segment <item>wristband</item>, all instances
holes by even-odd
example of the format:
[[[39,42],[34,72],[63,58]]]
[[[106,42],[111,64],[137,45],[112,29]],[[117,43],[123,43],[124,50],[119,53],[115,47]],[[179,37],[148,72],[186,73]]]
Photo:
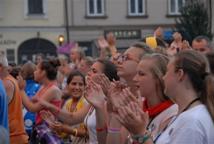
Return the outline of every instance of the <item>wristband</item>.
[[[120,128],[108,128],[108,133],[120,133]]]
[[[104,127],[100,128],[96,128],[96,131],[99,132],[106,131],[107,130],[107,126],[105,125]]]
[[[134,143],[143,144],[149,139],[151,138],[151,133],[147,132],[143,135],[133,135],[132,138],[134,141]]]

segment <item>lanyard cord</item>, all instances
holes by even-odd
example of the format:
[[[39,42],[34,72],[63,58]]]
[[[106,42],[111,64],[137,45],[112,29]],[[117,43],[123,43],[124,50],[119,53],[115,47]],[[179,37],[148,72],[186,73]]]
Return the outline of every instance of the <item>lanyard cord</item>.
[[[154,141],[154,144],[156,142],[161,135],[167,128],[168,127],[177,119],[179,115],[175,116],[177,117],[173,117],[175,118],[165,127],[164,128],[157,136]],[[199,100],[200,100],[200,98],[196,98],[190,102],[182,111],[180,114],[189,109],[193,103],[194,103]]]

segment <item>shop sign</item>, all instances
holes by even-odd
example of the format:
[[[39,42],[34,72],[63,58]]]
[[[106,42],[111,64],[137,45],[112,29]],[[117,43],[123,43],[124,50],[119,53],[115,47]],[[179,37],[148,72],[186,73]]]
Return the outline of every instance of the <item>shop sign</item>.
[[[139,30],[109,30],[104,32],[105,34],[105,35],[110,32],[112,32],[117,39],[140,39],[141,37],[141,31]]]

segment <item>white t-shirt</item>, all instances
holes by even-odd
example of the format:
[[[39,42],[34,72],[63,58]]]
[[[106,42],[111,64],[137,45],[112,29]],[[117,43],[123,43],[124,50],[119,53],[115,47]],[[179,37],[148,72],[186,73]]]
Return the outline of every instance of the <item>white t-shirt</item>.
[[[205,105],[201,104],[186,111],[182,113],[176,118],[172,120],[168,127],[160,136],[156,142],[156,144],[214,144],[214,124],[210,115],[208,111],[207,110]]]
[[[161,127],[163,123],[164,123],[171,118],[172,118],[177,115],[178,111],[178,107],[177,104],[175,104],[171,105],[171,106],[160,113],[152,120],[148,127],[148,130],[152,133],[153,137],[153,139],[155,139],[159,133],[160,129],[160,125]]]
[[[98,144],[97,138],[96,127],[96,115],[95,110],[94,108],[90,108],[89,112],[88,113],[85,118],[84,122],[87,127],[87,128],[89,135],[89,144]]]

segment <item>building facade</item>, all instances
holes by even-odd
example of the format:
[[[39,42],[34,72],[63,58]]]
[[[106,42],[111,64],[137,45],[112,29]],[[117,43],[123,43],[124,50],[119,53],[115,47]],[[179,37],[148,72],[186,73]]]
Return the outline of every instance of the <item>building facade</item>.
[[[179,17],[180,13],[180,8],[184,5],[187,0],[66,0],[68,1],[69,37],[72,40],[79,42],[80,46],[84,47],[89,54],[96,55],[98,50],[95,48],[97,42],[93,41],[101,35],[104,35],[112,30],[118,39],[117,44],[118,49],[121,50],[128,47],[131,43],[148,35],[153,35],[154,30],[159,26],[163,27],[164,31],[165,39],[170,34],[175,27],[175,18]],[[203,0],[209,6],[209,0]],[[212,0],[212,5],[214,3]]]
[[[117,38],[117,46],[119,51],[122,51],[135,41],[149,35],[153,35],[154,30],[159,26],[163,27],[165,38],[170,35],[173,28],[175,28],[175,18],[180,15],[179,9],[188,0],[0,0],[0,50],[4,50],[7,55],[10,62],[15,62],[22,63],[28,60],[34,60],[37,53],[43,53],[47,56],[56,55],[59,44],[63,44],[69,41],[76,41],[85,50],[87,55],[94,56],[98,55],[96,40],[99,36],[104,35],[111,31],[114,33]],[[211,1],[211,7],[212,25],[214,24],[214,2],[213,0],[203,0],[209,5],[209,1]],[[59,43],[58,39],[60,35],[65,38],[65,42]],[[212,30],[214,34],[214,26],[212,26]]]
[[[58,35],[64,35],[65,31],[64,26],[64,5],[63,1],[59,0],[0,0],[0,50],[6,52],[9,62],[13,62],[22,63],[26,62],[28,60],[34,60],[37,53],[42,53],[46,56],[56,55],[57,50],[58,46]]]
[[[179,8],[184,4],[185,0],[68,0],[68,4],[69,30],[69,35],[70,39],[74,40],[79,42],[80,46],[85,47],[86,51],[92,55],[96,55],[97,49],[92,47],[97,44],[93,41],[101,35],[104,35],[112,30],[118,39],[117,44],[118,49],[121,50],[128,47],[131,43],[148,35],[153,35],[154,30],[159,26],[163,27],[166,33],[170,30],[175,27],[175,17],[180,16]]]

